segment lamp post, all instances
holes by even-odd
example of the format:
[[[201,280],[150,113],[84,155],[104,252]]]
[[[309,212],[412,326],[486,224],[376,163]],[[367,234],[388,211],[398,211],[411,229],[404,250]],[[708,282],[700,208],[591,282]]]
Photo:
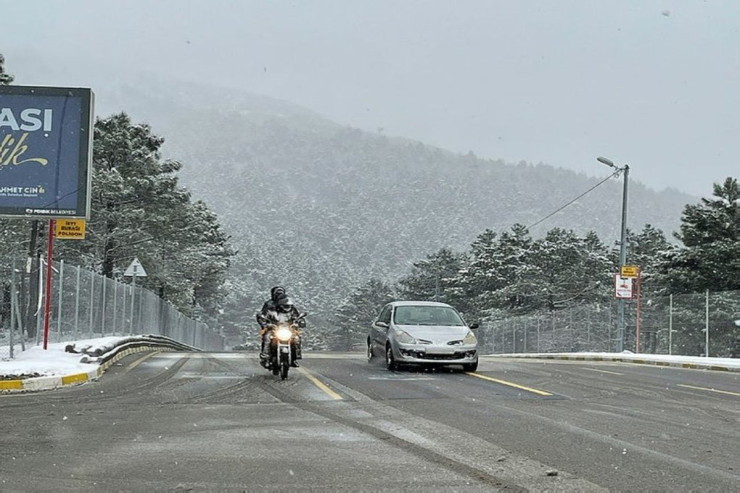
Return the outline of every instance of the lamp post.
[[[627,251],[626,236],[627,209],[629,166],[625,164],[622,168],[617,166],[609,159],[602,157],[597,157],[598,161],[618,171],[624,173],[624,179],[622,201],[621,233],[620,236],[620,254],[619,261],[620,273],[622,268],[626,263],[626,257]],[[621,298],[617,300],[617,352],[623,352],[625,328],[625,301]]]

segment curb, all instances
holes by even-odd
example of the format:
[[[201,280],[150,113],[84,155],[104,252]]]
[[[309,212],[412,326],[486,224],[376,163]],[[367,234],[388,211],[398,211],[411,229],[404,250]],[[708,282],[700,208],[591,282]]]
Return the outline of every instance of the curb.
[[[30,392],[46,390],[51,390],[65,386],[78,385],[90,381],[96,380],[111,366],[116,362],[126,356],[137,353],[148,351],[173,351],[173,348],[160,346],[138,345],[136,347],[132,347],[118,351],[113,355],[90,371],[60,376],[46,376],[15,380],[0,380],[0,392]]]
[[[730,366],[714,363],[701,364],[703,363],[675,362],[645,359],[639,358],[629,358],[621,356],[616,356],[612,357],[600,355],[601,356],[585,356],[581,355],[577,356],[561,355],[554,354],[552,355],[524,355],[508,354],[506,355],[485,355],[485,357],[496,358],[542,359],[555,360],[586,361],[606,361],[628,363],[666,367],[671,367],[689,369],[695,369],[717,371],[736,372],[740,372],[740,367]]]

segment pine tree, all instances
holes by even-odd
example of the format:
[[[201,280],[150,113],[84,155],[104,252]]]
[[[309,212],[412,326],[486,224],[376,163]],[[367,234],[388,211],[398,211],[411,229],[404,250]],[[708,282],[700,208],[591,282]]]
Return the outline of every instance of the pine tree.
[[[443,248],[434,254],[428,255],[426,259],[413,264],[411,273],[399,281],[399,296],[406,300],[437,301],[451,304],[455,304],[457,298],[454,291],[454,281],[460,270],[465,264],[466,260],[464,254],[458,254],[447,248]]]
[[[532,262],[540,271],[541,278],[537,281],[532,281],[539,285],[539,300],[533,305],[549,311],[559,310],[584,303],[603,300],[607,295],[611,280],[610,276],[614,268],[610,261],[608,250],[593,232],[589,233],[583,238],[578,237],[573,231],[568,231],[555,227],[547,233],[546,237],[534,243],[532,255]]]
[[[735,178],[728,177],[723,183],[714,185],[714,199],[701,198],[701,203],[687,205],[683,211],[680,232],[675,235],[685,246],[667,255],[662,268],[671,292],[678,293],[736,290],[740,289],[740,186]]]
[[[714,183],[713,194],[715,199],[702,198],[700,204],[686,206],[682,215],[681,233],[675,235],[684,245],[689,248],[711,244],[720,241],[737,241],[740,234],[740,216],[739,212],[740,194],[740,187],[736,178],[727,177],[723,184]]]
[[[0,261],[0,279],[10,279],[10,271],[13,257],[20,262],[23,250],[27,249],[28,256],[33,259],[32,266],[28,274],[29,293],[25,292],[26,283],[21,283],[20,303],[24,306],[24,326],[29,336],[35,336],[34,312],[37,306],[38,286],[38,263],[39,245],[38,241],[39,227],[39,222],[35,220],[31,221],[16,219],[0,219],[0,259],[7,259],[7,263]],[[15,78],[5,71],[5,57],[0,52],[0,86],[11,85]],[[9,303],[5,314],[0,314],[4,320],[8,320],[9,314]],[[3,286],[3,291],[9,292],[10,286],[6,282]],[[30,238],[26,239],[29,234]]]
[[[470,320],[479,317],[482,311],[491,307],[493,303],[490,295],[502,287],[499,283],[495,274],[496,266],[497,232],[487,229],[472,242],[470,249],[468,265],[459,271],[459,276],[453,281],[455,296],[462,301],[457,308]]]
[[[491,269],[490,277],[496,279],[497,288],[495,292],[490,293],[489,300],[496,308],[512,313],[525,313],[533,309],[532,301],[536,296],[537,289],[533,281],[538,275],[538,267],[531,263],[533,241],[525,225],[515,224],[510,231],[503,232],[498,239]]]
[[[72,242],[62,246],[62,251],[82,264],[112,278],[120,275],[133,258],[139,258],[147,271],[144,285],[172,303],[187,314],[201,308],[210,313],[216,313],[221,295],[219,288],[223,282],[233,252],[215,217],[202,202],[191,203],[189,191],[179,186],[176,173],[182,168],[177,161],[162,161],[159,151],[164,140],[153,134],[148,126],[133,124],[124,112],[95,122],[91,215],[87,225],[88,237],[84,242]]]
[[[355,345],[363,343],[373,321],[384,305],[395,299],[392,289],[385,283],[377,279],[372,279],[365,284],[356,289],[337,311],[335,315],[335,323],[328,338],[332,349],[348,351]]]
[[[0,52],[0,85],[9,85],[13,82],[14,78],[13,76],[5,72],[5,66],[4,68],[5,60],[4,56]]]

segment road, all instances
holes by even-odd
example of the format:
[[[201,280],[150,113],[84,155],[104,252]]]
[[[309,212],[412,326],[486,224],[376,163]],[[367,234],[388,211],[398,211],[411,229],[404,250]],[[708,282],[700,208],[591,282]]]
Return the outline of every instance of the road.
[[[99,381],[51,392],[0,395],[0,490],[62,490],[379,491],[740,491],[740,374],[604,362],[544,361],[484,358],[476,374],[445,371],[389,371],[357,354],[309,354],[284,382],[260,368],[253,353],[152,353],[129,356],[107,371]]]

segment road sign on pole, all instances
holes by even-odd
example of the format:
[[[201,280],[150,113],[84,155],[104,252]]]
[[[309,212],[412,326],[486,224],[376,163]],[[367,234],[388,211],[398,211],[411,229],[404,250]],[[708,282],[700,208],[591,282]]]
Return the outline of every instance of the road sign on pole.
[[[134,258],[134,259],[124,272],[124,277],[147,277],[147,274],[141,263],[138,258]]]
[[[56,219],[54,227],[54,236],[58,239],[85,239],[85,227],[86,223],[84,219]]]
[[[620,269],[620,274],[622,278],[634,278],[638,277],[639,271],[639,266],[623,265]]]
[[[620,299],[629,299],[633,298],[633,287],[632,278],[627,277],[623,277],[618,274],[615,274],[615,298]]]
[[[124,276],[128,277],[132,277],[131,297],[130,332],[133,336],[134,324],[134,306],[136,290],[136,277],[147,277],[147,274],[138,258],[135,258],[124,272]],[[139,303],[141,306],[141,293],[139,299]],[[138,310],[142,310],[140,306]]]

